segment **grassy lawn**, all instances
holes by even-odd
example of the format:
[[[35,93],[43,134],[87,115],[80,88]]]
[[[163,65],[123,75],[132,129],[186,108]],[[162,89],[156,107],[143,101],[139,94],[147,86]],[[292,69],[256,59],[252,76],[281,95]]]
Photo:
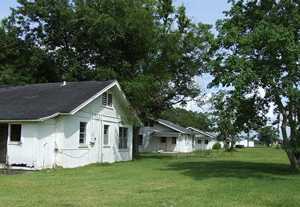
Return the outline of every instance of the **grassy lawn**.
[[[186,155],[144,155],[140,160],[109,165],[93,165],[76,169],[68,169],[48,170],[24,174],[0,176],[0,206],[10,207],[23,206],[61,206],[65,207],[90,206],[120,206],[124,207],[139,206],[167,207],[188,206],[207,207],[211,206],[242,207],[272,206],[277,207],[300,207],[300,175],[289,171],[287,159],[283,151],[276,149],[269,149],[259,148],[257,149],[246,149],[231,153],[218,152],[208,153],[197,153]]]

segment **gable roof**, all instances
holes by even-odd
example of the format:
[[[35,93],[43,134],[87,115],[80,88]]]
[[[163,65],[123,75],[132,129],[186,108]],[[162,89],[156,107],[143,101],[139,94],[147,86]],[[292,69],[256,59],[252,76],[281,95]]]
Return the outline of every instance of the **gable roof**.
[[[42,121],[46,119],[54,117],[61,114],[73,114],[85,106],[106,91],[116,85],[120,88],[118,82],[113,80],[107,81],[95,81],[73,82],[69,82],[64,85],[61,83],[54,83],[36,84],[20,86],[0,86],[0,120],[19,121],[33,120],[34,121]]]
[[[208,137],[212,139],[216,138],[216,136],[211,133],[203,131],[202,130],[191,127],[188,127],[186,128],[192,131],[203,135]]]
[[[193,132],[192,131],[181,126],[169,121],[161,119],[157,119],[156,121],[161,124],[169,128],[181,133],[188,134],[193,134]]]

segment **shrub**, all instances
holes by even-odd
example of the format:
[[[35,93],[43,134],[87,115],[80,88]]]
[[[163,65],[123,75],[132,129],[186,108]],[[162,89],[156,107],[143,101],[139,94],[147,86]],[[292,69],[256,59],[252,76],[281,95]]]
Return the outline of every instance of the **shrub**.
[[[221,145],[218,141],[217,143],[215,143],[212,147],[213,150],[217,150],[221,149]]]

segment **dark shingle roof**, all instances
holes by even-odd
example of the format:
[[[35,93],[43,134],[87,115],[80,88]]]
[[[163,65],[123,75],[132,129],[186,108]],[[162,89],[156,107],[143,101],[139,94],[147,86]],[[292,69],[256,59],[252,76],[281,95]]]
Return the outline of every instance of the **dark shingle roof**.
[[[68,113],[83,103],[109,85],[115,81],[109,80],[111,81],[96,81],[74,82],[67,82],[64,87],[61,82],[57,83],[36,84],[21,86],[0,86],[0,120],[33,120],[43,118],[58,113]]]
[[[158,119],[157,121],[162,124],[165,125],[169,126],[169,127],[181,132],[188,134],[193,134],[193,132],[192,131],[181,126],[169,121],[161,119]]]

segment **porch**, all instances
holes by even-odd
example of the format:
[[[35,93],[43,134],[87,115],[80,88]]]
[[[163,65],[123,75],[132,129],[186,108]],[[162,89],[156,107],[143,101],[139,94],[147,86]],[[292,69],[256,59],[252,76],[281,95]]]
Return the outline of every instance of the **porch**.
[[[164,152],[176,152],[178,147],[177,147],[179,135],[179,133],[167,132],[156,132],[152,134],[152,139],[155,139],[156,141],[156,147],[157,151]]]

